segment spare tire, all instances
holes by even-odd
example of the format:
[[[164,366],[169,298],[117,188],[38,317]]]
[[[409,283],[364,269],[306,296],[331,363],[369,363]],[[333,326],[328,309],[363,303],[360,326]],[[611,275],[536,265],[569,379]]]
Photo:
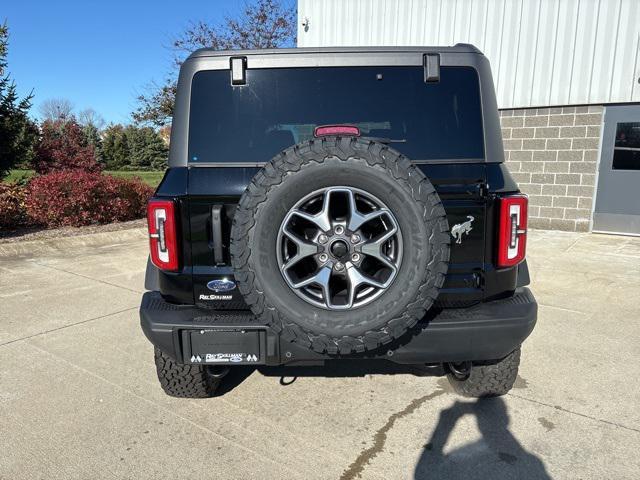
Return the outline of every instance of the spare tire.
[[[284,150],[269,162],[256,174],[243,194],[234,216],[231,237],[232,264],[239,289],[253,313],[262,318],[285,339],[297,342],[319,352],[346,354],[374,349],[399,337],[420,320],[434,303],[445,278],[449,257],[449,228],[442,203],[432,184],[411,161],[388,146],[362,138],[348,137],[324,137],[299,144]]]

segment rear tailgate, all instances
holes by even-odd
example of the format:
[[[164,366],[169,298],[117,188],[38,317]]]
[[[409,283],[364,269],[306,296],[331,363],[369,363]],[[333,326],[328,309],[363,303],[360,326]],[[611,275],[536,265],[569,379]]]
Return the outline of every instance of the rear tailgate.
[[[231,222],[235,207],[245,187],[258,169],[254,167],[223,168],[209,167],[191,167],[189,171],[189,206],[194,299],[197,305],[208,308],[223,309],[242,309],[246,307],[237,289],[216,292],[207,287],[207,283],[217,280],[233,280],[233,273],[230,262],[229,245]],[[450,228],[469,221],[469,217],[473,217],[470,230],[463,234],[459,243],[452,237],[450,266],[446,281],[439,299],[441,306],[466,306],[483,300],[483,271],[485,267],[486,191],[486,164],[453,164],[449,165],[420,165],[421,170],[428,176],[440,195],[446,210]],[[220,230],[221,246],[215,243],[216,229]],[[215,219],[220,214],[219,222]]]
[[[237,287],[226,291],[218,287],[216,292],[206,285],[215,280],[226,281],[234,281],[229,251],[231,223],[235,207],[242,193],[259,168],[253,167],[223,168],[191,167],[189,171],[188,193],[189,197],[189,220],[192,246],[191,257],[193,268],[193,289],[195,304],[202,307],[229,310],[246,309],[247,307]],[[222,242],[217,244],[215,238],[221,238]]]
[[[420,165],[421,169],[434,185],[445,207],[450,230],[457,226],[470,225],[461,232],[459,237],[451,237],[450,262],[447,277],[438,299],[438,304],[443,307],[464,307],[482,300],[483,294],[483,272],[485,268],[486,206],[487,196],[485,164],[454,164],[450,165]]]

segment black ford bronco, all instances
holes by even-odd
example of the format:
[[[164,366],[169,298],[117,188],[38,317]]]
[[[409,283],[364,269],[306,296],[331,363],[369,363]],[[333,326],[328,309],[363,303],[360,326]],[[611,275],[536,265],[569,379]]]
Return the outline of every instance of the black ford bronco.
[[[527,202],[505,167],[500,126],[489,62],[475,47],[461,44],[451,47],[343,48],[237,51],[198,50],[181,67],[171,134],[169,168],[148,206],[150,254],[140,312],[142,329],[154,346],[158,377],[165,393],[179,397],[212,397],[227,373],[240,366],[254,365],[262,369],[337,368],[358,362],[369,365],[426,366],[447,375],[456,391],[467,396],[505,395],[517,376],[521,343],[533,331],[538,307],[528,287],[529,277],[525,258]]]

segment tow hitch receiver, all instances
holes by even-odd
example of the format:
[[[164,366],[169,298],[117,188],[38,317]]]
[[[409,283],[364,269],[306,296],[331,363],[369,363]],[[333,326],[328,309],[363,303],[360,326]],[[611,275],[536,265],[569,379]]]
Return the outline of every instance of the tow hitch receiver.
[[[264,349],[260,347],[265,343],[265,330],[203,328],[198,330],[185,330],[181,331],[184,348],[184,363],[199,364],[265,364]]]

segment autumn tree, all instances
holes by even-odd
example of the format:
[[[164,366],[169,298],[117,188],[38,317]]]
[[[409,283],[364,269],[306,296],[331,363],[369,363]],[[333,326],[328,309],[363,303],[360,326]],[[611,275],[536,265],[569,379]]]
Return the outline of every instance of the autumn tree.
[[[0,178],[7,174],[9,170],[17,164],[30,161],[33,156],[33,150],[37,137],[37,128],[34,122],[29,119],[28,113],[31,106],[32,94],[20,99],[17,93],[16,85],[7,71],[7,59],[9,32],[7,24],[0,25]]]
[[[226,17],[221,23],[213,24],[202,21],[193,23],[179,36],[173,41],[174,67],[171,75],[162,85],[152,85],[149,93],[138,96],[139,107],[132,114],[135,121],[157,126],[170,124],[176,92],[176,69],[188,54],[200,48],[211,48],[217,50],[252,49],[280,48],[295,46],[296,24],[295,4],[282,0],[255,0],[246,2],[241,12],[235,17]]]
[[[87,143],[81,127],[72,116],[72,119],[45,120],[41,126],[41,138],[36,150],[36,155],[33,167],[38,173],[45,174],[53,171],[70,170],[82,170],[92,172],[100,172],[100,166],[95,159],[95,148]]]

